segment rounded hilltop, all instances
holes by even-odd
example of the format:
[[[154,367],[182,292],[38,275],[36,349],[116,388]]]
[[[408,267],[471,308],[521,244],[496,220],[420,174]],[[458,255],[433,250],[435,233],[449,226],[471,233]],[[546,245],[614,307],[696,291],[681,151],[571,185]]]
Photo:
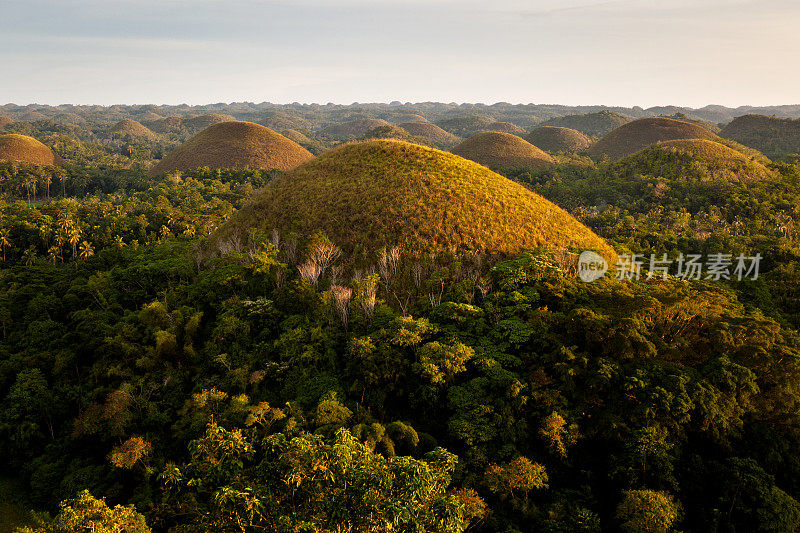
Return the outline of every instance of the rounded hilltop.
[[[780,158],[790,154],[800,153],[800,120],[760,115],[745,115],[736,118],[721,130],[720,135],[725,138],[759,150],[770,157]]]
[[[455,135],[444,130],[438,126],[429,122],[405,122],[398,125],[413,136],[424,138],[429,143],[442,147],[451,147],[457,144],[461,139]]]
[[[36,139],[25,135],[15,134],[0,134],[0,160],[22,162],[38,165],[54,165],[58,161],[57,157],[50,148]]]
[[[537,147],[518,136],[507,133],[495,132],[484,132],[472,136],[452,149],[452,153],[494,169],[529,167],[535,169],[542,169],[551,166],[554,162],[552,157]]]
[[[660,176],[667,178],[678,177],[695,181],[719,180],[743,183],[762,180],[774,175],[766,166],[757,160],[718,142],[704,139],[692,139],[688,140],[676,140],[657,143],[643,150],[622,159],[616,165],[616,170],[625,169],[619,174],[644,175],[656,173]]]
[[[368,131],[385,126],[391,126],[391,124],[385,120],[368,118],[369,119],[359,119],[331,125],[324,128],[319,132],[321,136],[339,140],[345,140],[354,138],[363,137]]]
[[[183,120],[182,124],[187,130],[196,132],[200,131],[213,125],[225,122],[232,122],[237,120],[233,116],[214,113],[211,114],[199,115]]]
[[[6,116],[0,116],[0,130],[2,130],[7,126],[13,123],[15,121],[14,120]]]
[[[525,130],[510,122],[494,122],[485,127],[485,131],[494,132],[501,132],[513,134],[518,135],[525,135]]]
[[[588,136],[602,136],[627,123],[635,119],[625,115],[605,110],[600,112],[594,113],[574,115],[568,115],[547,120],[539,125],[542,126],[555,126],[571,128],[580,132]]]
[[[115,124],[109,131],[114,137],[128,137],[146,139],[152,139],[156,138],[156,134],[142,124],[132,119],[123,119]]]
[[[365,256],[370,257],[383,247],[399,246],[408,252],[441,254],[464,253],[514,254],[533,248],[596,250],[610,261],[615,261],[617,255],[608,244],[562,209],[522,186],[482,166],[452,154],[423,146],[395,140],[373,140],[342,145],[275,179],[225,224],[213,238],[218,242],[239,239],[253,229],[270,232],[274,229],[285,235],[293,233],[306,237],[322,232],[356,261]]]
[[[149,172],[151,176],[167,172],[191,170],[202,167],[236,169],[246,169],[289,170],[313,158],[312,154],[295,142],[263,126],[248,122],[230,121],[216,124],[207,128],[171,152]]]
[[[534,129],[524,138],[532,144],[548,152],[578,152],[587,149],[592,143],[591,139],[577,130],[565,127],[553,126],[545,126]]]
[[[637,152],[657,142],[676,140],[698,139],[719,140],[718,136],[701,126],[688,122],[662,117],[651,117],[636,120],[623,125],[609,133],[588,149],[588,154],[595,158],[610,157],[613,161]]]

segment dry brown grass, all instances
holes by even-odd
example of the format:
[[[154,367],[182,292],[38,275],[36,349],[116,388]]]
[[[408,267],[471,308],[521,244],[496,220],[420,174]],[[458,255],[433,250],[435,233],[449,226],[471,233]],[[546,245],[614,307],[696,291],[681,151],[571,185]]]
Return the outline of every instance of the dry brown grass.
[[[53,153],[51,149],[39,141],[31,137],[17,134],[5,134],[0,136],[0,160],[26,162],[38,165],[55,165],[58,161],[57,156]]]
[[[735,119],[723,128],[719,135],[758,150],[769,156],[777,158],[792,154],[800,153],[800,120],[785,119],[760,115],[746,115]]]
[[[247,122],[233,121],[235,122],[222,122],[209,127],[175,149],[150,171],[151,176],[167,172],[191,170],[201,167],[239,169],[268,169],[289,170],[313,158],[312,154],[295,142],[263,126]]]
[[[535,169],[547,168],[554,163],[553,158],[545,152],[518,136],[506,133],[494,132],[484,132],[473,136],[456,146],[452,151],[455,154],[493,169],[515,168],[528,167]]]
[[[623,125],[608,134],[588,149],[588,153],[593,157],[598,158],[607,157],[616,160],[639,151],[655,143],[664,141],[694,139],[720,140],[718,136],[699,125],[683,121],[662,117],[653,117],[636,120]]]
[[[631,117],[610,111],[601,111],[601,112],[578,115],[569,115],[548,120],[539,125],[542,126],[556,126],[572,128],[588,136],[603,136],[617,128],[633,120]]]
[[[543,126],[535,129],[525,137],[527,141],[543,150],[550,152],[578,152],[587,149],[592,143],[591,139],[579,131],[570,128],[553,126]]]
[[[233,116],[214,113],[209,114],[199,115],[183,120],[183,126],[190,131],[200,131],[213,125],[225,122],[232,122],[237,120]]]
[[[426,139],[430,143],[442,148],[448,148],[456,145],[461,139],[457,136],[444,130],[438,126],[429,122],[406,122],[398,125],[412,135]]]
[[[176,116],[171,116],[157,120],[148,124],[148,127],[154,132],[163,134],[178,133],[183,129],[183,118]]]
[[[0,131],[4,129],[7,125],[11,124],[14,122],[11,118],[4,116],[0,116]]]
[[[562,209],[522,186],[473,162],[443,151],[396,140],[376,140],[342,145],[279,177],[268,185],[253,202],[239,210],[212,240],[218,243],[241,240],[254,228],[268,234],[275,228],[283,235],[295,233],[306,238],[321,231],[342,249],[347,257],[373,261],[380,250],[400,246],[407,252],[426,254],[474,253],[513,254],[533,248],[597,250],[613,263],[617,257],[614,250],[600,238]]]

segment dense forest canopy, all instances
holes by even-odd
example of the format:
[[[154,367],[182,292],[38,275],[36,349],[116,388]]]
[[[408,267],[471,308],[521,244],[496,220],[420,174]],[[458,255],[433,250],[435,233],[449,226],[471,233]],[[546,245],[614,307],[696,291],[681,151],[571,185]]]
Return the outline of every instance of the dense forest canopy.
[[[245,119],[285,133],[317,155],[341,141],[332,125],[367,119],[422,125],[426,119],[452,136],[441,144],[501,121],[529,130],[548,119],[603,111],[552,106],[398,104],[323,106],[249,104],[190,106],[0,106],[5,131],[36,137],[59,157],[57,165],[0,161],[0,455],[0,531],[253,531],[624,532],[793,531],[800,529],[800,166],[790,158],[771,161],[750,147],[706,141],[657,144],[617,161],[558,150],[546,168],[521,165],[497,170],[564,209],[621,254],[762,255],[758,279],[615,279],[613,273],[587,284],[576,276],[576,249],[544,246],[513,253],[410,254],[403,246],[381,243],[365,263],[348,256],[349,245],[321,232],[302,235],[265,226],[270,216],[262,216],[234,243],[215,238],[267,189],[331,164],[325,154],[293,174],[272,170],[200,168],[169,173],[149,172],[162,158],[205,126]],[[717,123],[758,110],[609,109],[632,118],[680,113]],[[377,160],[374,148],[347,166],[354,181],[402,167]],[[315,195],[316,209],[344,205],[345,194]],[[404,148],[410,167],[432,149]],[[367,136],[405,137],[384,124]],[[367,141],[346,151],[388,145],[386,141]],[[460,159],[452,168],[474,170],[477,165]],[[33,110],[45,116],[23,120]]]

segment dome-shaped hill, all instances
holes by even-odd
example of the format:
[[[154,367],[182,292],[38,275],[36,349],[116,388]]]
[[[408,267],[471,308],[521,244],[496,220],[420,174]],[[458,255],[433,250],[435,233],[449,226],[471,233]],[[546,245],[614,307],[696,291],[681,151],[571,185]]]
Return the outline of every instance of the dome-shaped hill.
[[[203,130],[213,125],[225,122],[232,122],[237,120],[234,117],[227,115],[212,113],[211,114],[199,115],[183,120],[183,126],[190,131],[194,132]]]
[[[494,122],[485,127],[485,131],[494,132],[500,132],[513,134],[518,135],[526,133],[523,129],[510,122]]]
[[[137,121],[142,123],[153,122],[160,120],[164,117],[156,113],[151,110],[146,110],[135,117]]]
[[[655,144],[619,161],[616,168],[626,168],[629,174],[649,174],[658,173],[661,177],[694,181],[720,180],[743,183],[762,180],[772,175],[771,171],[760,162],[718,142],[704,139],[666,141]]]
[[[149,172],[151,176],[166,172],[191,170],[202,167],[238,169],[268,169],[289,170],[308,160],[314,158],[312,154],[295,142],[263,126],[248,122],[234,121],[218,123],[207,128],[171,152]]]
[[[149,129],[154,132],[162,134],[179,133],[183,128],[183,118],[176,116],[170,116],[155,121],[148,124]]]
[[[14,122],[11,118],[4,116],[0,116],[0,130],[2,130],[8,125],[13,123]]]
[[[377,139],[390,139],[401,140],[411,142],[415,142],[417,139],[407,131],[399,126],[395,125],[390,125],[386,126],[381,126],[370,130],[363,136],[362,140]]]
[[[32,122],[44,120],[48,117],[44,114],[36,111],[27,111],[19,116],[19,120],[26,122]]]
[[[577,115],[571,115],[550,119],[540,124],[540,126],[557,126],[571,128],[589,136],[603,136],[609,133],[615,129],[633,120],[631,117],[610,111],[600,111],[602,112]]]
[[[452,153],[486,166],[493,169],[528,167],[535,169],[547,168],[554,163],[553,157],[518,136],[506,133],[494,132],[485,132],[477,134],[462,142],[452,149]]]
[[[390,122],[391,123],[400,125],[400,124],[409,122],[422,123],[428,123],[429,121],[423,116],[419,114],[413,113],[395,113],[385,114],[379,117]]]
[[[220,242],[245,235],[254,228],[269,232],[275,228],[284,235],[292,232],[308,237],[321,231],[355,261],[364,256],[372,257],[382,247],[400,246],[407,251],[425,253],[468,253],[477,252],[512,254],[537,247],[587,249],[597,250],[610,262],[616,262],[616,254],[608,244],[562,209],[522,186],[473,162],[435,149],[400,141],[376,140],[342,145],[275,179],[250,203],[237,212],[214,237]]]
[[[319,132],[321,136],[339,140],[345,140],[364,136],[370,130],[383,126],[390,126],[390,123],[381,119],[358,119],[342,123],[330,125]]]
[[[441,128],[453,134],[464,137],[470,136],[486,130],[489,125],[495,123],[494,120],[482,115],[470,115],[468,116],[455,117],[437,121],[436,124]]]
[[[427,122],[406,122],[398,125],[412,135],[423,138],[429,143],[441,147],[451,147],[457,144],[460,140],[460,138],[446,131],[434,124]]]
[[[16,134],[4,134],[0,136],[0,160],[25,162],[40,165],[53,165],[57,163],[57,158],[50,148],[34,138],[28,136]]]
[[[590,138],[578,131],[570,128],[553,126],[545,126],[534,129],[525,138],[528,142],[548,152],[578,152],[584,150],[590,146],[592,142]]]
[[[800,153],[800,120],[787,119],[760,115],[745,115],[734,119],[721,130],[720,135],[749,147],[756,149],[771,157],[779,158],[789,154]]]
[[[687,122],[661,117],[650,117],[636,120],[623,125],[608,134],[588,149],[588,153],[593,157],[599,158],[606,156],[616,160],[639,151],[655,143],[672,140],[699,139],[717,140],[719,137],[701,126]]]
[[[145,139],[153,139],[157,137],[152,131],[140,123],[131,119],[123,119],[123,120],[115,124],[110,130],[111,135],[115,137],[129,137]]]

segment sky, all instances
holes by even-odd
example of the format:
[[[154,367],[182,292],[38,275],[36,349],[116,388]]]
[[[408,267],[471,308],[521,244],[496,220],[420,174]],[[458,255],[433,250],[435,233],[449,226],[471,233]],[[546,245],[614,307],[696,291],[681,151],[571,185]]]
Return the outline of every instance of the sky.
[[[240,101],[286,103],[419,102],[423,101],[638,106],[771,105],[800,103],[800,71],[795,64],[800,47],[800,3],[796,0],[189,0],[1,0],[0,5],[0,103],[81,104],[199,104]]]

